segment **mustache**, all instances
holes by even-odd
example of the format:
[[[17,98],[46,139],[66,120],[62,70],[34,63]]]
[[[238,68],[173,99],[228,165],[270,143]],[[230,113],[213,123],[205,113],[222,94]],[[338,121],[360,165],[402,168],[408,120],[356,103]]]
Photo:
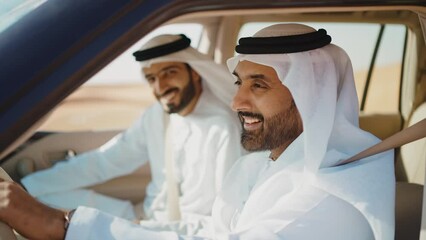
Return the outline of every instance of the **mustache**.
[[[261,121],[265,120],[264,119],[264,118],[262,114],[249,112],[238,111],[238,117],[239,117],[241,121],[243,121],[243,117],[248,117],[255,118]]]
[[[158,97],[162,97],[174,91],[178,91],[180,89],[176,88],[173,88],[169,89],[162,94],[156,94],[158,93],[154,94]]]

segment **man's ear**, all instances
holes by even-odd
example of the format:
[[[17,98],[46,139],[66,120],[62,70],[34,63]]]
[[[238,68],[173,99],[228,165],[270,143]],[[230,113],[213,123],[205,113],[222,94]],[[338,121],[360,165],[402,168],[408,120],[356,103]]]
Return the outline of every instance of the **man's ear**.
[[[193,69],[191,69],[191,73],[192,79],[195,79],[197,81],[201,81],[201,76]]]

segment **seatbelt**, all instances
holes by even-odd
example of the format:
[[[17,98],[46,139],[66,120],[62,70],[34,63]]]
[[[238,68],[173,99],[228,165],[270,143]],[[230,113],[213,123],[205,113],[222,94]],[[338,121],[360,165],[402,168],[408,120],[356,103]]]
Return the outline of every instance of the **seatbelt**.
[[[426,137],[426,118],[417,123],[387,138],[381,142],[357,154],[350,158],[338,163],[334,166],[340,166],[352,162],[386,151],[403,145],[420,139]]]
[[[165,150],[164,152],[166,173],[167,193],[167,208],[168,216],[170,221],[175,221],[180,220],[179,195],[178,184],[176,180],[174,172],[173,149],[173,133],[172,124],[170,124],[170,118],[169,114],[165,113],[164,114],[165,138]]]

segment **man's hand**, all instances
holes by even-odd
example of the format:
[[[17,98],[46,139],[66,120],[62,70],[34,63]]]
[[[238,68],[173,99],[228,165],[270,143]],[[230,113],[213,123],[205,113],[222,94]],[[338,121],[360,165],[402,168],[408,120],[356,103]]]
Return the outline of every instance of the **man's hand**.
[[[41,239],[45,240],[52,239],[64,239],[65,235],[65,231],[64,227],[65,221],[64,216],[64,212],[47,206],[39,202],[31,196],[20,186],[16,183],[0,179],[0,220],[8,224],[9,225],[23,236],[32,239]]]

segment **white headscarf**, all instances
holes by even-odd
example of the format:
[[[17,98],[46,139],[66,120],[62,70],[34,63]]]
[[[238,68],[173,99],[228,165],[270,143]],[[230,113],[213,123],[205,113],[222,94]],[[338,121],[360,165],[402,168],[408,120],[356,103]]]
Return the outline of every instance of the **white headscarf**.
[[[142,68],[147,67],[154,63],[167,62],[183,62],[189,64],[201,77],[204,81],[204,86],[210,89],[211,92],[228,107],[235,93],[236,89],[231,86],[232,76],[225,67],[214,62],[205,55],[190,46],[182,50],[166,55],[140,62]],[[163,34],[155,37],[151,39],[142,46],[139,50],[144,50],[173,42],[182,38],[180,35]]]
[[[377,138],[358,128],[358,102],[350,59],[342,49],[332,44],[324,47],[308,51],[288,54],[242,54],[228,60],[228,65],[230,72],[234,70],[239,61],[246,60],[274,68],[279,78],[291,93],[303,120],[305,146],[306,168],[314,174],[321,166],[333,166],[336,162],[322,163],[327,150],[332,149],[343,154],[342,158],[348,157],[378,142]],[[282,24],[268,27],[256,33],[253,37],[265,37],[282,36],[307,33],[315,31],[312,27],[298,24]],[[345,135],[342,137],[342,128]]]
[[[303,145],[304,157],[299,161],[304,161],[305,179],[311,179],[312,184],[350,203],[363,213],[370,224],[377,239],[389,239],[393,234],[393,219],[394,193],[392,182],[394,182],[393,163],[389,156],[389,152],[360,161],[349,166],[333,167],[339,160],[345,159],[379,142],[375,136],[360,129],[358,125],[358,102],[350,59],[342,49],[332,44],[323,47],[302,52],[283,54],[241,54],[232,58],[227,61],[229,70],[233,72],[239,62],[245,60],[274,68],[283,84],[288,88],[292,95],[303,122],[303,141],[296,142]],[[294,35],[315,32],[313,28],[298,24],[277,24],[263,29],[256,33],[253,37],[268,37]]]

